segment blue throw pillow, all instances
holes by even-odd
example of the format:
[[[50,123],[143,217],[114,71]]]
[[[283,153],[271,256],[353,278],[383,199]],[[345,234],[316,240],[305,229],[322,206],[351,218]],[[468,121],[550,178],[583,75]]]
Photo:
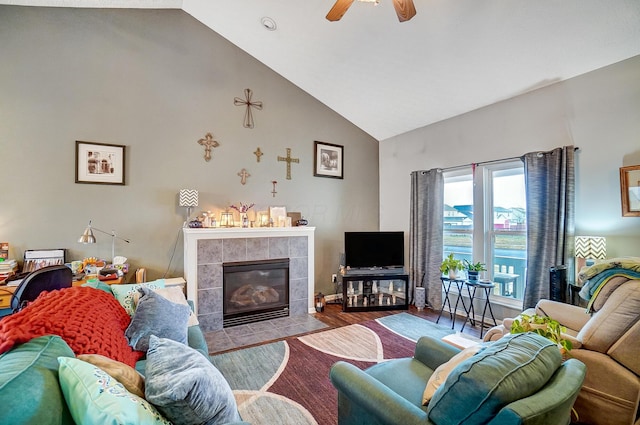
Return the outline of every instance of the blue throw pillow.
[[[234,396],[229,385],[223,376],[204,355],[193,349],[170,340],[151,336],[145,370],[145,391],[146,399],[157,407],[160,412],[176,425],[199,424],[214,425],[241,421]]]
[[[489,345],[481,352],[459,364],[449,375],[444,384],[437,389],[428,406],[428,418],[438,425],[462,424],[469,425],[488,423],[505,405],[533,394],[542,388],[561,364],[562,357],[557,345],[545,338],[534,333],[521,333],[523,334],[508,335]]]
[[[138,289],[141,293],[141,297],[139,301],[133,317],[125,333],[130,346],[139,351],[146,351],[149,347],[149,336],[154,335],[164,338],[168,338],[183,344],[187,344],[187,325],[191,311],[190,306],[174,303],[170,301],[148,288],[143,287]]]

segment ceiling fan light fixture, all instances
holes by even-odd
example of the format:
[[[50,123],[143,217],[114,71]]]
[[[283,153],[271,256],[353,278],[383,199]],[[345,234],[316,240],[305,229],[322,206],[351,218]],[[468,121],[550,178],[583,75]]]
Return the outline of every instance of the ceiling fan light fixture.
[[[261,18],[261,23],[265,29],[269,30],[270,31],[274,31],[277,29],[277,25],[275,21],[272,18],[268,17],[265,17]]]
[[[416,15],[416,11],[413,0],[393,0],[393,5],[399,21],[402,22],[408,21]],[[326,16],[326,19],[332,22],[339,21],[355,0],[337,0]],[[378,4],[380,0],[357,0],[360,2],[365,2]]]

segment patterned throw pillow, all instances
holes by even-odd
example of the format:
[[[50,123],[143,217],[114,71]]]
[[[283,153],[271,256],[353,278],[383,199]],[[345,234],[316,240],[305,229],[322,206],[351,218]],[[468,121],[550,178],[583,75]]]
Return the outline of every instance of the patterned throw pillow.
[[[123,385],[128,391],[140,397],[144,398],[144,377],[137,371],[133,368],[123,363],[98,354],[83,354],[77,356],[77,359],[84,361],[100,368]]]
[[[127,391],[124,386],[98,367],[74,358],[59,357],[59,379],[61,388],[74,421],[79,425],[92,425],[96,424],[107,425],[125,424],[156,425],[172,425],[151,404],[142,398]]]
[[[139,288],[143,287],[152,289],[165,288],[165,279],[159,279],[155,281],[137,284],[111,285],[111,290],[113,294],[118,301],[129,315],[131,318],[135,311],[135,304],[133,298],[134,294],[136,294]]]

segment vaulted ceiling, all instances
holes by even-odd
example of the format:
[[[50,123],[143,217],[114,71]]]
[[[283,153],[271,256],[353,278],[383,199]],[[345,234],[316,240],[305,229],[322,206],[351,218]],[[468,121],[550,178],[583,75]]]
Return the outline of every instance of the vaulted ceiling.
[[[383,140],[551,84],[568,79],[640,54],[640,0],[414,0],[417,16],[403,24],[398,21],[391,0],[380,0],[378,5],[355,2],[339,22],[328,22],[325,17],[335,0],[0,0],[0,4],[77,7],[164,8],[182,9],[317,99],[378,140]],[[275,31],[268,29],[263,21],[266,16],[276,25]]]

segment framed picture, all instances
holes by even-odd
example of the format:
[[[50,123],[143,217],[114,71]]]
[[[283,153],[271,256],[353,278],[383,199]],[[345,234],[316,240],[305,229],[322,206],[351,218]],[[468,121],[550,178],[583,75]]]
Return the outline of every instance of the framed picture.
[[[269,211],[270,219],[273,220],[273,227],[286,227],[286,219],[287,215],[286,211],[286,207],[282,206],[283,207],[277,206],[270,206]]]
[[[339,145],[316,141],[315,142],[314,169],[314,176],[321,177],[325,177],[343,179],[344,147]]]
[[[102,184],[125,185],[125,172],[124,168],[125,160],[125,146],[92,142],[76,141],[76,160],[75,183]]]
[[[626,217],[633,216],[640,217],[640,165],[634,165],[636,166],[620,167],[620,181],[622,208],[622,215]]]

